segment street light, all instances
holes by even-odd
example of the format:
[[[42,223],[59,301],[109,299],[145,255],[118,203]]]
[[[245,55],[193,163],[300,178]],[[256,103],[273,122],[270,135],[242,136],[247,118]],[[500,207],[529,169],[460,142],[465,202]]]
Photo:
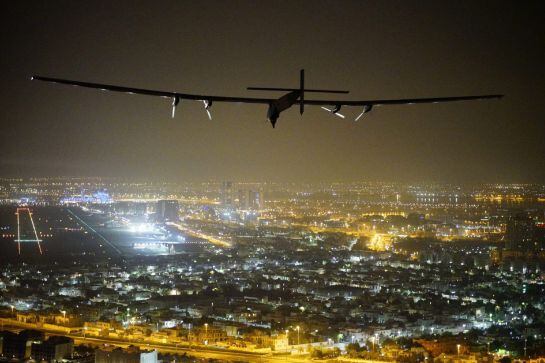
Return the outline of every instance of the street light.
[[[206,323],[204,324],[205,328],[205,330],[206,346],[208,343],[208,323]]]
[[[300,326],[296,326],[297,334],[297,344],[300,345]]]
[[[461,345],[459,344],[457,344],[457,354],[459,357],[460,353],[460,349]]]
[[[286,338],[286,361],[287,361],[289,345],[289,330],[287,329],[285,330]]]
[[[189,332],[188,332],[189,348],[191,351],[191,342],[192,344],[191,337],[191,323],[189,323],[188,326]]]

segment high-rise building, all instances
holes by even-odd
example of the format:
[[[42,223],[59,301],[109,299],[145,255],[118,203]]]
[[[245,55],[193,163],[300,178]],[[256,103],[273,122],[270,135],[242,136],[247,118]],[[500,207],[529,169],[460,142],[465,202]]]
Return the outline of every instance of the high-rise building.
[[[249,190],[248,193],[248,204],[249,208],[256,210],[258,210],[262,208],[262,193],[258,191],[253,190]]]
[[[179,204],[177,200],[159,200],[157,203],[157,210],[156,214],[158,222],[174,222],[179,221]]]
[[[233,207],[233,183],[230,181],[224,181],[221,186],[220,195],[220,201],[223,207]]]
[[[246,194],[244,189],[239,189],[238,192],[238,205],[239,209],[244,209],[242,210],[248,209],[249,205],[249,200]]]
[[[522,213],[519,213],[510,217],[507,223],[506,236],[507,241],[506,246],[508,250],[523,252],[528,252],[536,250],[537,245],[535,237],[536,235],[536,227],[534,221],[526,215]]]

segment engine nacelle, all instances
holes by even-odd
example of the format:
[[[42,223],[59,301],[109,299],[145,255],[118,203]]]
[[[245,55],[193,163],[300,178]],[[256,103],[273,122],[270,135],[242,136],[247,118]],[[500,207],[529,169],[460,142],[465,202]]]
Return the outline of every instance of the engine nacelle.
[[[267,119],[271,124],[274,129],[275,127],[275,125],[279,117],[280,113],[275,103],[271,103],[269,106],[267,113]]]
[[[212,105],[212,100],[208,100],[204,99],[202,100],[204,107],[204,108],[206,112],[209,119],[212,120],[212,116],[210,110],[210,109]]]

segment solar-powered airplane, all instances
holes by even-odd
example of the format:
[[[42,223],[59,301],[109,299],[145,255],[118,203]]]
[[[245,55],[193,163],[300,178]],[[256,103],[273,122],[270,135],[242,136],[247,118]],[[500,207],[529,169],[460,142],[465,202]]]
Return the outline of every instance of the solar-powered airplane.
[[[305,93],[319,93],[346,94],[350,91],[315,89],[305,89],[304,70],[301,70],[299,88],[250,87],[247,90],[268,91],[289,91],[279,98],[259,98],[201,95],[167,91],[153,90],[112,85],[85,82],[38,76],[33,76],[30,80],[35,80],[110,91],[167,98],[172,100],[172,115],[174,119],[176,108],[181,100],[201,101],[210,120],[212,117],[210,111],[213,102],[251,103],[268,105],[267,119],[274,128],[281,112],[298,103],[301,116],[304,111],[305,105],[319,106],[326,111],[341,118],[346,118],[339,112],[342,106],[359,106],[363,108],[361,113],[355,118],[356,122],[366,113],[370,112],[374,106],[415,104],[420,103],[435,103],[500,98],[504,96],[498,94],[490,95],[466,96],[427,98],[368,100],[314,100],[305,98]]]

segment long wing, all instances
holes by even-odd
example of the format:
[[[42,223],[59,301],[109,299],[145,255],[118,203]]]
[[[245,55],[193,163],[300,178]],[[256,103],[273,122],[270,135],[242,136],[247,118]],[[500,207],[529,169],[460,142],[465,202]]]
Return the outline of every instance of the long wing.
[[[350,106],[363,106],[398,105],[409,104],[432,103],[437,103],[459,101],[500,98],[504,95],[497,94],[493,95],[462,96],[449,97],[429,98],[401,99],[368,100],[357,101],[327,100],[305,100],[304,103],[309,105]]]
[[[371,111],[374,106],[391,105],[406,105],[428,103],[437,103],[476,100],[502,98],[503,95],[496,94],[494,95],[460,96],[449,97],[427,98],[403,99],[368,100],[356,101],[321,100],[305,100],[304,103],[310,105],[319,105],[325,110],[330,112],[340,117],[344,118],[345,116],[339,113],[341,106],[363,106],[363,110],[355,119],[356,122],[365,114]],[[329,106],[333,108],[323,107],[325,106]]]
[[[86,82],[85,82],[38,76],[34,76],[30,79],[48,82],[102,90],[107,91],[154,96],[173,99],[174,98],[199,101],[230,102],[266,104],[276,101],[276,99],[270,98],[257,98],[241,97],[219,96],[191,94],[168,91],[152,90]],[[503,97],[503,95],[479,95],[477,96],[465,96],[430,98],[400,99],[370,100],[353,101],[349,100],[304,100],[304,104],[309,105],[318,105],[323,106],[327,105],[334,106],[369,106],[405,104],[434,103],[499,98]]]
[[[34,76],[30,79],[53,83],[64,84],[74,86],[97,89],[105,91],[121,92],[122,93],[154,96],[172,99],[186,100],[223,102],[268,104],[274,101],[274,99],[262,98],[235,97],[217,96],[190,94],[175,92],[143,89],[95,83],[77,81],[54,78],[38,76]]]

